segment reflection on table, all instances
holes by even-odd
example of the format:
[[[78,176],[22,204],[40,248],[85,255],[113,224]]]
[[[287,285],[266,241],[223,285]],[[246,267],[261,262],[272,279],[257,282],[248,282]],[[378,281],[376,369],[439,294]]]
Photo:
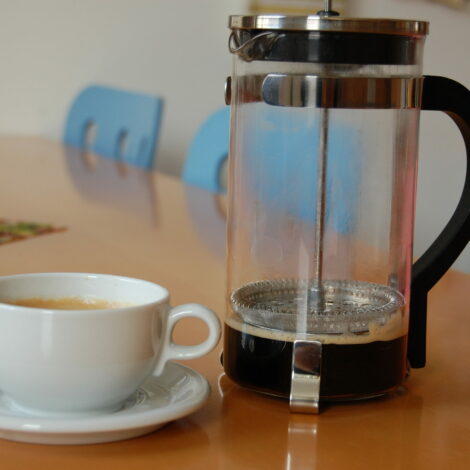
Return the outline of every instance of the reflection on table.
[[[141,215],[156,222],[157,218],[155,199],[154,180],[150,171],[143,171],[119,161],[98,157],[93,153],[70,147],[64,147],[64,157],[72,182],[82,195],[99,203],[118,207]]]
[[[207,191],[198,187],[187,185],[185,188],[187,210],[195,229],[201,241],[212,251],[218,256],[225,257],[226,237],[226,202],[225,198],[219,194]]]

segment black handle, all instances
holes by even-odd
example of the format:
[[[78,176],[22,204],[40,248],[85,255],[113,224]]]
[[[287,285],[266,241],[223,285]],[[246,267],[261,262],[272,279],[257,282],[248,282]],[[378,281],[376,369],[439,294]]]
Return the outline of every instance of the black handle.
[[[470,91],[460,84],[448,78],[435,76],[425,76],[423,84],[422,109],[442,111],[449,115],[458,126],[464,139],[467,155],[467,166],[464,187],[458,206],[448,223],[435,241],[428,249],[414,264],[412,270],[408,351],[408,357],[411,367],[417,368],[424,367],[426,360],[426,319],[427,297],[428,292],[452,265],[470,240]]]

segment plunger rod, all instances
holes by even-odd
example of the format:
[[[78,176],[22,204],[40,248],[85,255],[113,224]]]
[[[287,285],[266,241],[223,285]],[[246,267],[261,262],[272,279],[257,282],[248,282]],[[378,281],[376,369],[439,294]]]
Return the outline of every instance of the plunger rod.
[[[317,181],[315,223],[315,242],[314,251],[315,249],[314,264],[313,283],[312,287],[315,294],[315,309],[316,313],[322,313],[325,308],[323,286],[322,282],[323,276],[323,264],[324,242],[326,211],[327,168],[328,158],[328,130],[329,118],[328,109],[321,107],[320,114],[320,128],[319,157],[317,167]]]

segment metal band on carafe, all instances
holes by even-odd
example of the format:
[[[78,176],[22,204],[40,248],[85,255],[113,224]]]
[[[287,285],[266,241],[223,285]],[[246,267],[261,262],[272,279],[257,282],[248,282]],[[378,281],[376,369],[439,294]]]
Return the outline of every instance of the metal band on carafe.
[[[300,74],[269,74],[265,75],[250,75],[237,77],[238,89],[248,90],[246,101],[252,102],[261,101],[273,106],[296,107],[309,107],[347,109],[412,109],[421,107],[422,78],[402,78],[398,77],[386,78],[358,77],[324,77],[316,75]],[[226,84],[226,101],[228,105],[231,101],[232,83],[229,79]],[[239,95],[238,100],[245,103],[244,97]]]

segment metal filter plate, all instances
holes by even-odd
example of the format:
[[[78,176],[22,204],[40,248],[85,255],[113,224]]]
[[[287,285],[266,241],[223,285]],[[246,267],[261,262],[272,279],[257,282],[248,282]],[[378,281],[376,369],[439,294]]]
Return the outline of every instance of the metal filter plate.
[[[323,300],[319,308],[318,291],[305,281],[287,279],[279,280],[263,280],[247,284],[232,292],[230,301],[233,311],[240,315],[244,322],[259,327],[284,331],[324,334],[362,333],[368,331],[371,322],[381,325],[386,324],[391,315],[404,306],[404,299],[401,293],[388,286],[362,281],[328,280],[322,282],[321,293]]]

